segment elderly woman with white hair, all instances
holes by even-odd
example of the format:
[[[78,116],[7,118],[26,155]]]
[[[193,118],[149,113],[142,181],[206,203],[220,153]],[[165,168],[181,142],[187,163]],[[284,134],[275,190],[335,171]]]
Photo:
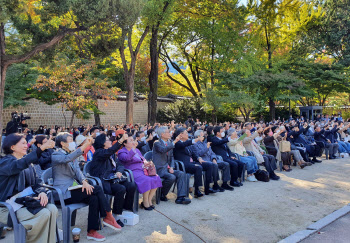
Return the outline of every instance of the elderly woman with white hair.
[[[244,146],[243,145],[243,139],[239,139],[236,130],[232,128],[228,130],[228,136],[232,138],[228,143],[228,147],[229,147],[232,153],[236,153],[240,155],[240,160],[244,163],[246,164],[248,177],[247,175],[247,181],[254,182],[258,181],[257,180],[254,174],[258,169],[257,161],[255,157],[253,156],[249,156]],[[243,129],[242,132],[243,136],[245,132],[246,129]],[[262,128],[259,128],[258,132],[262,132]]]

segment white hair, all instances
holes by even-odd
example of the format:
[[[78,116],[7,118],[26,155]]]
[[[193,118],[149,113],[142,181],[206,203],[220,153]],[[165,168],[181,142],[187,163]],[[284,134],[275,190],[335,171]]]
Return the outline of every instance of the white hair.
[[[203,130],[197,130],[194,134],[194,138],[198,138],[200,136],[201,132],[205,133],[204,132]]]
[[[158,127],[155,132],[158,134],[159,138],[161,138],[161,136],[164,132],[165,134],[165,131],[169,129],[168,128],[167,126],[160,126],[162,127]]]

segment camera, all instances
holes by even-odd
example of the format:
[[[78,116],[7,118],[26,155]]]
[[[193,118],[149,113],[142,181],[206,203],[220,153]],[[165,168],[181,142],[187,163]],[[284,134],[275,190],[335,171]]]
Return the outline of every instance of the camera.
[[[27,112],[21,113],[17,113],[19,112],[15,111],[11,113],[12,120],[7,124],[6,130],[7,134],[15,133],[17,132],[22,133],[23,131],[27,126],[27,125],[22,123],[24,120],[31,119]]]

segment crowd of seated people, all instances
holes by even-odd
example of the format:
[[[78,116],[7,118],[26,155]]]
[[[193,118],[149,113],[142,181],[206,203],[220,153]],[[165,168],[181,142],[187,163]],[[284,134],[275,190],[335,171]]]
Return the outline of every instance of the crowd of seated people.
[[[265,168],[270,179],[277,181],[281,178],[275,173],[280,161],[285,172],[291,172],[294,165],[302,168],[323,162],[318,159],[324,151],[331,159],[337,159],[350,153],[350,122],[344,122],[341,116],[332,117],[326,116],[308,122],[302,117],[295,119],[291,118],[286,121],[277,120],[267,123],[220,123],[215,125],[190,118],[183,123],[157,123],[153,125],[145,124],[105,126],[82,126],[70,128],[40,126],[36,132],[26,128],[22,134],[12,133],[4,138],[2,146],[4,155],[0,160],[0,198],[3,202],[20,192],[18,185],[19,177],[31,164],[35,165],[35,176],[39,179],[46,170],[52,169],[53,186],[61,190],[66,204],[79,203],[83,202],[89,205],[87,224],[87,239],[102,241],[106,239],[99,231],[100,217],[104,225],[120,232],[124,224],[116,218],[125,211],[132,212],[135,205],[135,192],[142,194],[141,208],[147,211],[155,210],[154,198],[158,189],[160,190],[160,201],[167,202],[170,190],[176,182],[176,204],[188,205],[193,202],[189,194],[193,192],[193,198],[204,198],[208,195],[230,191],[243,186],[244,178],[249,182],[257,182],[255,175],[259,169]],[[41,205],[40,212],[34,212],[24,206],[16,212],[19,222],[26,221],[27,235],[27,242],[55,242],[57,210],[55,205],[49,203],[48,195],[43,183],[38,180],[30,184],[33,191],[31,197]],[[83,171],[89,162],[89,175],[99,178],[101,185],[91,185]],[[0,220],[6,224],[8,211],[4,208],[0,208]],[[126,170],[131,170],[134,180],[126,180],[124,175]],[[69,190],[76,183],[82,185],[76,190]],[[108,201],[106,195],[114,197],[113,204]],[[152,152],[151,159],[146,160],[144,156]],[[57,194],[53,194],[53,201],[58,202]],[[190,182],[189,175],[193,175],[193,186]],[[149,167],[154,169],[153,175]]]

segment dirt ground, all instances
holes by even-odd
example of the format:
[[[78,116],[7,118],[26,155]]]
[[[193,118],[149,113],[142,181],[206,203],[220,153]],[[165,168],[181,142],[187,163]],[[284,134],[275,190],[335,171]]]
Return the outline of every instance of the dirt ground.
[[[276,172],[281,177],[281,181],[259,182],[245,182],[243,187],[237,188],[232,192],[228,191],[207,196],[197,199],[193,199],[190,205],[177,205],[174,202],[177,195],[171,194],[167,197],[171,200],[156,205],[156,209],[165,214],[174,221],[184,226],[198,235],[206,242],[218,242],[222,243],[235,242],[276,242],[300,230],[304,229],[309,225],[338,209],[344,206],[350,202],[350,158],[325,161],[303,169],[294,167],[292,172]],[[202,242],[197,236],[155,211],[147,211],[139,209],[140,222],[134,226],[125,226],[119,234],[108,228],[104,228],[100,233],[107,237],[106,242],[159,242],[166,243],[189,242],[193,243]],[[82,229],[81,242],[90,242],[86,239],[87,209],[78,211],[76,226]],[[6,241],[11,243],[12,234],[8,232]]]

